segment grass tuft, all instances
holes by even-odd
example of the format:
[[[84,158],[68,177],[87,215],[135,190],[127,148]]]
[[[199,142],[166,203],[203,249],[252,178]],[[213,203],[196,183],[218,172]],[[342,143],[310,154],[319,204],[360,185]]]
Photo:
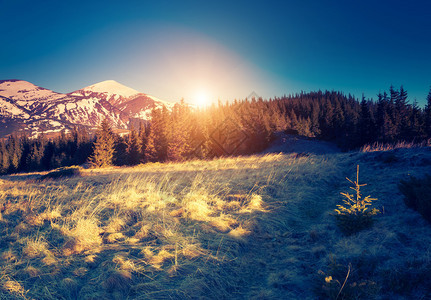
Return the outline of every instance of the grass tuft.
[[[115,271],[114,271],[108,276],[103,285],[109,293],[118,293],[126,295],[131,287],[132,275],[129,271],[123,270],[117,270]]]
[[[96,219],[92,218],[83,218],[78,220],[73,228],[69,230],[65,229],[65,234],[71,239],[66,243],[64,251],[65,255],[69,255],[73,253],[79,253],[88,250],[93,249],[98,246],[102,244],[102,239],[100,235],[102,231],[99,227]]]
[[[25,299],[27,298],[25,296],[26,292],[24,288],[18,281],[12,280],[6,280],[2,285],[3,290],[4,290],[15,296],[20,296]]]
[[[80,176],[82,173],[82,168],[78,166],[72,166],[70,167],[62,167],[50,172],[45,175],[41,176],[39,180],[56,179],[72,177],[76,176]]]
[[[40,238],[35,238],[37,239],[26,239],[25,243],[26,243],[25,247],[23,249],[23,254],[31,258],[44,256],[45,255],[49,254],[48,246],[47,242]]]

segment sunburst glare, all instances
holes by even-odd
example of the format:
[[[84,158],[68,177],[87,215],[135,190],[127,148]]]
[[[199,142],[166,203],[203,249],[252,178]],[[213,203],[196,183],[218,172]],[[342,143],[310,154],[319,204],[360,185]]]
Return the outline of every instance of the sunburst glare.
[[[212,99],[211,98],[207,90],[203,89],[200,89],[195,92],[193,100],[193,104],[199,107],[205,107],[211,104]]]

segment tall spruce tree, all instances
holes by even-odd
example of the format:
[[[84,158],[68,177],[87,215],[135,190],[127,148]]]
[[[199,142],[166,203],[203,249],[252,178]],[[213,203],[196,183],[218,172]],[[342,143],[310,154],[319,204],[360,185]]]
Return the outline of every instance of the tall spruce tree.
[[[311,118],[311,129],[313,136],[317,137],[318,136],[320,135],[321,131],[319,125],[319,120],[320,108],[317,102],[318,101],[313,101],[312,107]]]
[[[416,138],[419,140],[423,140],[426,136],[425,137],[424,119],[421,113],[421,110],[416,100],[415,100],[412,105],[412,111],[410,117],[410,122],[411,126],[409,131],[409,135],[414,138]]]
[[[145,156],[148,161],[165,161],[167,157],[168,142],[167,139],[167,125],[169,114],[165,106],[164,105],[162,110],[158,109],[152,109],[152,116],[150,128],[150,133],[149,133],[145,150]]]
[[[156,146],[156,140],[157,138],[152,126],[149,129],[149,133],[145,147],[144,156],[145,154],[145,160],[148,162],[156,162],[159,158],[159,157]]]
[[[170,130],[167,131],[168,144],[167,155],[168,160],[175,161],[181,161],[187,159],[190,155],[191,148],[190,143],[191,126],[190,119],[190,111],[186,104],[184,103],[184,99],[181,99],[180,103],[175,105],[173,108],[169,125]]]
[[[127,163],[130,165],[135,165],[139,163],[140,161],[140,148],[138,134],[135,129],[132,129],[128,135],[126,152],[127,154]]]
[[[88,159],[92,167],[104,167],[112,165],[113,161],[114,151],[114,136],[111,125],[110,125],[109,121],[106,117],[101,123],[99,128],[96,134],[96,142],[94,143],[93,150],[94,150],[93,155]]]
[[[426,99],[427,101],[424,112],[425,114],[424,118],[425,120],[425,131],[426,133],[428,138],[431,138],[431,87],[430,90],[428,94]]]
[[[361,103],[361,107],[359,123],[359,146],[372,142],[374,139],[374,120],[371,113],[370,108],[370,101],[367,101],[363,95],[363,97]]]
[[[0,174],[3,174],[8,172],[10,164],[9,158],[9,154],[7,150],[6,145],[4,141],[0,141]]]
[[[335,137],[334,128],[334,109],[331,100],[328,99],[327,98],[323,108],[323,116],[322,133],[324,137],[332,141]]]
[[[396,124],[398,124],[399,130],[398,128],[399,135],[398,139],[407,140],[411,139],[412,130],[411,125],[411,115],[412,111],[411,106],[408,102],[408,94],[406,90],[401,85],[398,96],[395,103],[395,107],[397,114],[398,120],[396,120]]]
[[[147,137],[148,130],[146,127],[146,125],[141,121],[139,125],[138,137],[138,141],[140,157],[140,161],[143,162],[146,160],[145,157],[145,149],[147,141],[148,135]]]
[[[376,131],[377,136],[377,140],[382,141],[384,140],[384,135],[383,128],[385,120],[384,121],[386,111],[387,101],[387,96],[385,91],[385,94],[378,93],[378,97],[377,104],[376,121],[377,133]]]
[[[8,149],[10,161],[10,164],[9,171],[13,173],[13,172],[17,172],[19,168],[23,150],[23,146],[19,137],[15,134],[8,138]]]
[[[41,162],[43,157],[44,151],[44,144],[39,141],[39,139],[35,141],[33,141],[30,152],[27,158],[27,166],[29,169],[29,171],[36,171],[42,169],[41,166]]]

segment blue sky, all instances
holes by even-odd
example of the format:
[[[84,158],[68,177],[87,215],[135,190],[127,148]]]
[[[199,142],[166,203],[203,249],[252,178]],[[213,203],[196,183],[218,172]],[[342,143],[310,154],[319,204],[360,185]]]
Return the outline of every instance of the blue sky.
[[[402,84],[408,92],[410,101],[416,99],[423,105],[431,85],[431,1],[352,1],[311,1],[115,1],[0,1],[0,26],[1,30],[0,63],[0,79],[21,79],[60,92],[69,92],[103,80],[112,79],[138,90],[166,100],[192,99],[200,92],[213,99],[229,100],[246,97],[252,90],[264,97],[280,96],[284,94],[322,89],[337,90],[356,95],[376,98],[377,93],[388,89],[391,84],[398,88]]]

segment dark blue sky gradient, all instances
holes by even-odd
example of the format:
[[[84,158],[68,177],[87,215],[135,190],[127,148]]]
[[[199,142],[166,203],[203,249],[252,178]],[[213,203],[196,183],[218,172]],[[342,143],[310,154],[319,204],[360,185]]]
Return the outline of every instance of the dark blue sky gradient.
[[[265,97],[279,96],[295,92],[321,89],[338,90],[360,97],[364,93],[366,97],[376,98],[377,93],[388,89],[392,83],[396,88],[402,85],[408,90],[410,102],[416,99],[423,105],[431,84],[431,1],[305,1],[142,1],[40,1],[0,1],[0,79],[22,79],[59,92],[69,92],[109,78],[160,98],[175,101],[182,97],[192,97],[193,84],[181,91],[188,77],[193,82],[202,77],[207,87],[214,82],[212,96],[224,99],[243,98],[253,90]],[[230,84],[215,84],[225,71]],[[212,60],[211,68],[202,67],[206,60]],[[235,66],[234,70],[228,70],[231,65]],[[196,69],[194,63],[202,68]],[[201,58],[194,60],[195,55]]]

